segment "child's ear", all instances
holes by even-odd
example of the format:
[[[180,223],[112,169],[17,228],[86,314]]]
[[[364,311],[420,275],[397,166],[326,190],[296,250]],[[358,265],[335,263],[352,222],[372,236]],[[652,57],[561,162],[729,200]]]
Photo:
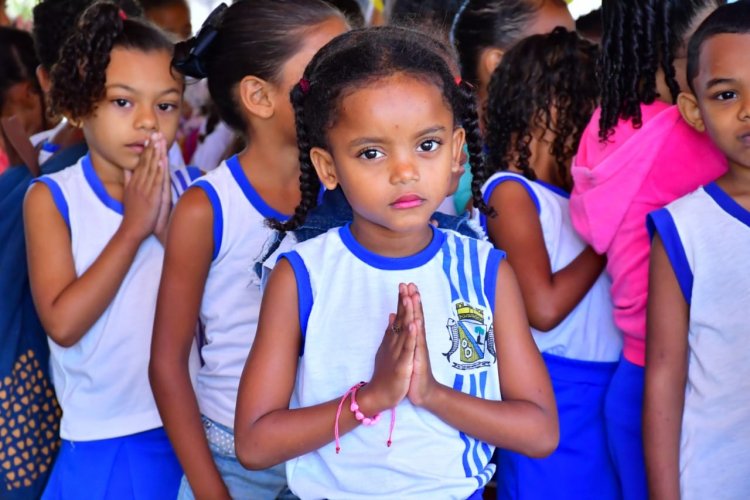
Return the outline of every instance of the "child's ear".
[[[239,85],[239,100],[245,110],[253,115],[263,119],[270,118],[274,112],[274,106],[270,94],[270,84],[264,80],[254,76],[245,76],[241,81]]]
[[[480,56],[480,62],[481,68],[487,76],[487,81],[491,77],[494,71],[500,63],[504,54],[504,51],[498,48],[493,47],[484,50]]]
[[[51,81],[48,73],[46,69],[42,65],[38,65],[36,69],[36,76],[42,90],[45,94],[49,93],[51,88]]]
[[[318,177],[323,185],[328,190],[332,190],[336,188],[338,184],[333,157],[329,152],[322,148],[315,147],[310,150],[310,157]]]
[[[464,148],[466,137],[465,128],[459,127],[454,130],[452,138],[452,163],[451,172],[457,173],[466,161],[466,156],[464,152]]]
[[[705,126],[698,104],[697,99],[694,94],[687,92],[681,92],[678,97],[677,104],[680,112],[683,118],[691,127],[700,132],[705,132]]]

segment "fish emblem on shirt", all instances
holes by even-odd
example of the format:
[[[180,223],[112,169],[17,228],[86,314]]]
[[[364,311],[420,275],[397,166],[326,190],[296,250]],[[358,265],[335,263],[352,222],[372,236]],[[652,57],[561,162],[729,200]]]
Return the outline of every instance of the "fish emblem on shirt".
[[[483,308],[461,301],[456,301],[453,306],[455,310],[455,317],[449,317],[446,325],[451,343],[449,350],[443,354],[453,367],[460,370],[469,370],[488,366],[497,361],[494,342],[494,334],[490,317],[489,325],[484,319],[488,316]],[[450,359],[458,352],[458,360]],[[488,360],[491,355],[494,360]]]

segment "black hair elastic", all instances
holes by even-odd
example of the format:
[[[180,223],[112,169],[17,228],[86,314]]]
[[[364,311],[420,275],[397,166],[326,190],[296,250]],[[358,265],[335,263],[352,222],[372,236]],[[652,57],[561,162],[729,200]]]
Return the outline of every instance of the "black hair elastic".
[[[200,79],[205,78],[207,75],[204,65],[203,56],[217,35],[225,13],[228,7],[225,3],[221,3],[209,15],[201,27],[197,35],[188,41],[178,44],[175,49],[175,55],[172,63],[175,68],[183,74],[192,77]],[[189,47],[189,51],[185,52]]]

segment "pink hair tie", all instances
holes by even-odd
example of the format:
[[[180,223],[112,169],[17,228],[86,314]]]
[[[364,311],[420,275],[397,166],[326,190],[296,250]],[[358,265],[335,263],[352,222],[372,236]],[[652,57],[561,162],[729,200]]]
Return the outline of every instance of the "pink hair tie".
[[[299,82],[300,87],[303,93],[304,94],[308,94],[310,90],[310,83],[308,79],[302,78]]]
[[[125,20],[127,20],[127,15],[124,11],[123,9],[119,9],[118,12],[119,17],[124,21]]]
[[[354,414],[356,420],[367,426],[375,425],[380,419],[380,412],[372,417],[367,417],[360,411],[358,403],[356,401],[356,392],[367,383],[365,382],[360,382],[345,392],[340,401],[337,409],[335,421],[334,430],[336,449],[336,453],[340,454],[339,421],[341,412],[345,401],[351,395],[350,411]],[[395,424],[395,408],[391,408],[391,418],[389,430],[389,436],[386,444],[389,448],[392,443],[392,436]]]

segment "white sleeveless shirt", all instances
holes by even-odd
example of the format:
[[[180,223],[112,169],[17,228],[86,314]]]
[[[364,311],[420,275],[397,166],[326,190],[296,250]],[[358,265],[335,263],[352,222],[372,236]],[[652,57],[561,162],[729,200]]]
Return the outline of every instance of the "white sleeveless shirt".
[[[713,182],[649,215],[649,229],[658,231],[689,309],[688,343],[689,347],[688,369],[681,437],[680,462],[681,495],[683,499],[729,499],[746,498],[750,489],[750,366],[747,359],[750,348],[750,262],[747,257],[750,246],[750,214]]]
[[[278,212],[265,203],[247,179],[235,155],[192,185],[204,190],[213,208],[213,229],[214,251],[201,303],[200,318],[205,330],[204,344],[201,348],[201,356],[204,362],[198,373],[196,390],[200,410],[205,416],[233,429],[239,380],[255,336],[262,294],[260,287],[260,260],[267,252],[267,244],[276,233],[266,225],[265,219],[270,216],[284,221],[288,216]]]
[[[298,287],[303,345],[291,407],[305,407],[340,398],[353,384],[372,378],[375,356],[387,324],[389,312],[396,312],[399,282],[415,282],[422,296],[432,372],[439,383],[477,397],[493,400],[501,398],[492,324],[497,273],[504,254],[488,243],[464,237],[455,232],[433,229],[433,240],[421,253],[405,258],[387,258],[368,251],[355,240],[348,225],[298,244],[292,252],[283,255],[293,267]],[[489,461],[495,448],[449,426],[432,413],[414,406],[406,399],[397,406],[392,447],[386,447],[390,414],[386,410],[377,426],[359,427],[341,438],[341,453],[337,456],[334,443],[287,462],[287,478],[293,492],[302,498],[357,499],[364,498],[467,498],[493,476],[496,466]]]
[[[157,294],[163,259],[163,247],[156,237],[152,235],[143,241],[117,293],[107,308],[86,334],[74,346],[62,347],[49,339],[51,373],[57,396],[63,411],[60,432],[62,439],[74,441],[98,440],[129,435],[162,426],[148,379],[148,365]],[[74,165],[36,180],[48,186],[58,209],[69,227],[72,253],[77,276],[81,276],[99,256],[120,226],[123,216],[123,204],[110,197],[86,154]]]
[[[611,282],[604,271],[581,301],[561,323],[546,333],[532,328],[532,333],[540,351],[567,358],[588,361],[610,362],[618,360],[622,349],[622,335],[615,326],[610,291]],[[489,178],[482,187],[483,198],[488,204],[495,188],[505,181],[517,182],[523,185],[537,208],[552,272],[556,272],[564,268],[582,252],[586,246],[572,226],[569,211],[569,194],[556,186],[538,181],[530,181],[521,175],[511,172],[498,172]],[[486,216],[480,215],[480,221],[486,232]]]

